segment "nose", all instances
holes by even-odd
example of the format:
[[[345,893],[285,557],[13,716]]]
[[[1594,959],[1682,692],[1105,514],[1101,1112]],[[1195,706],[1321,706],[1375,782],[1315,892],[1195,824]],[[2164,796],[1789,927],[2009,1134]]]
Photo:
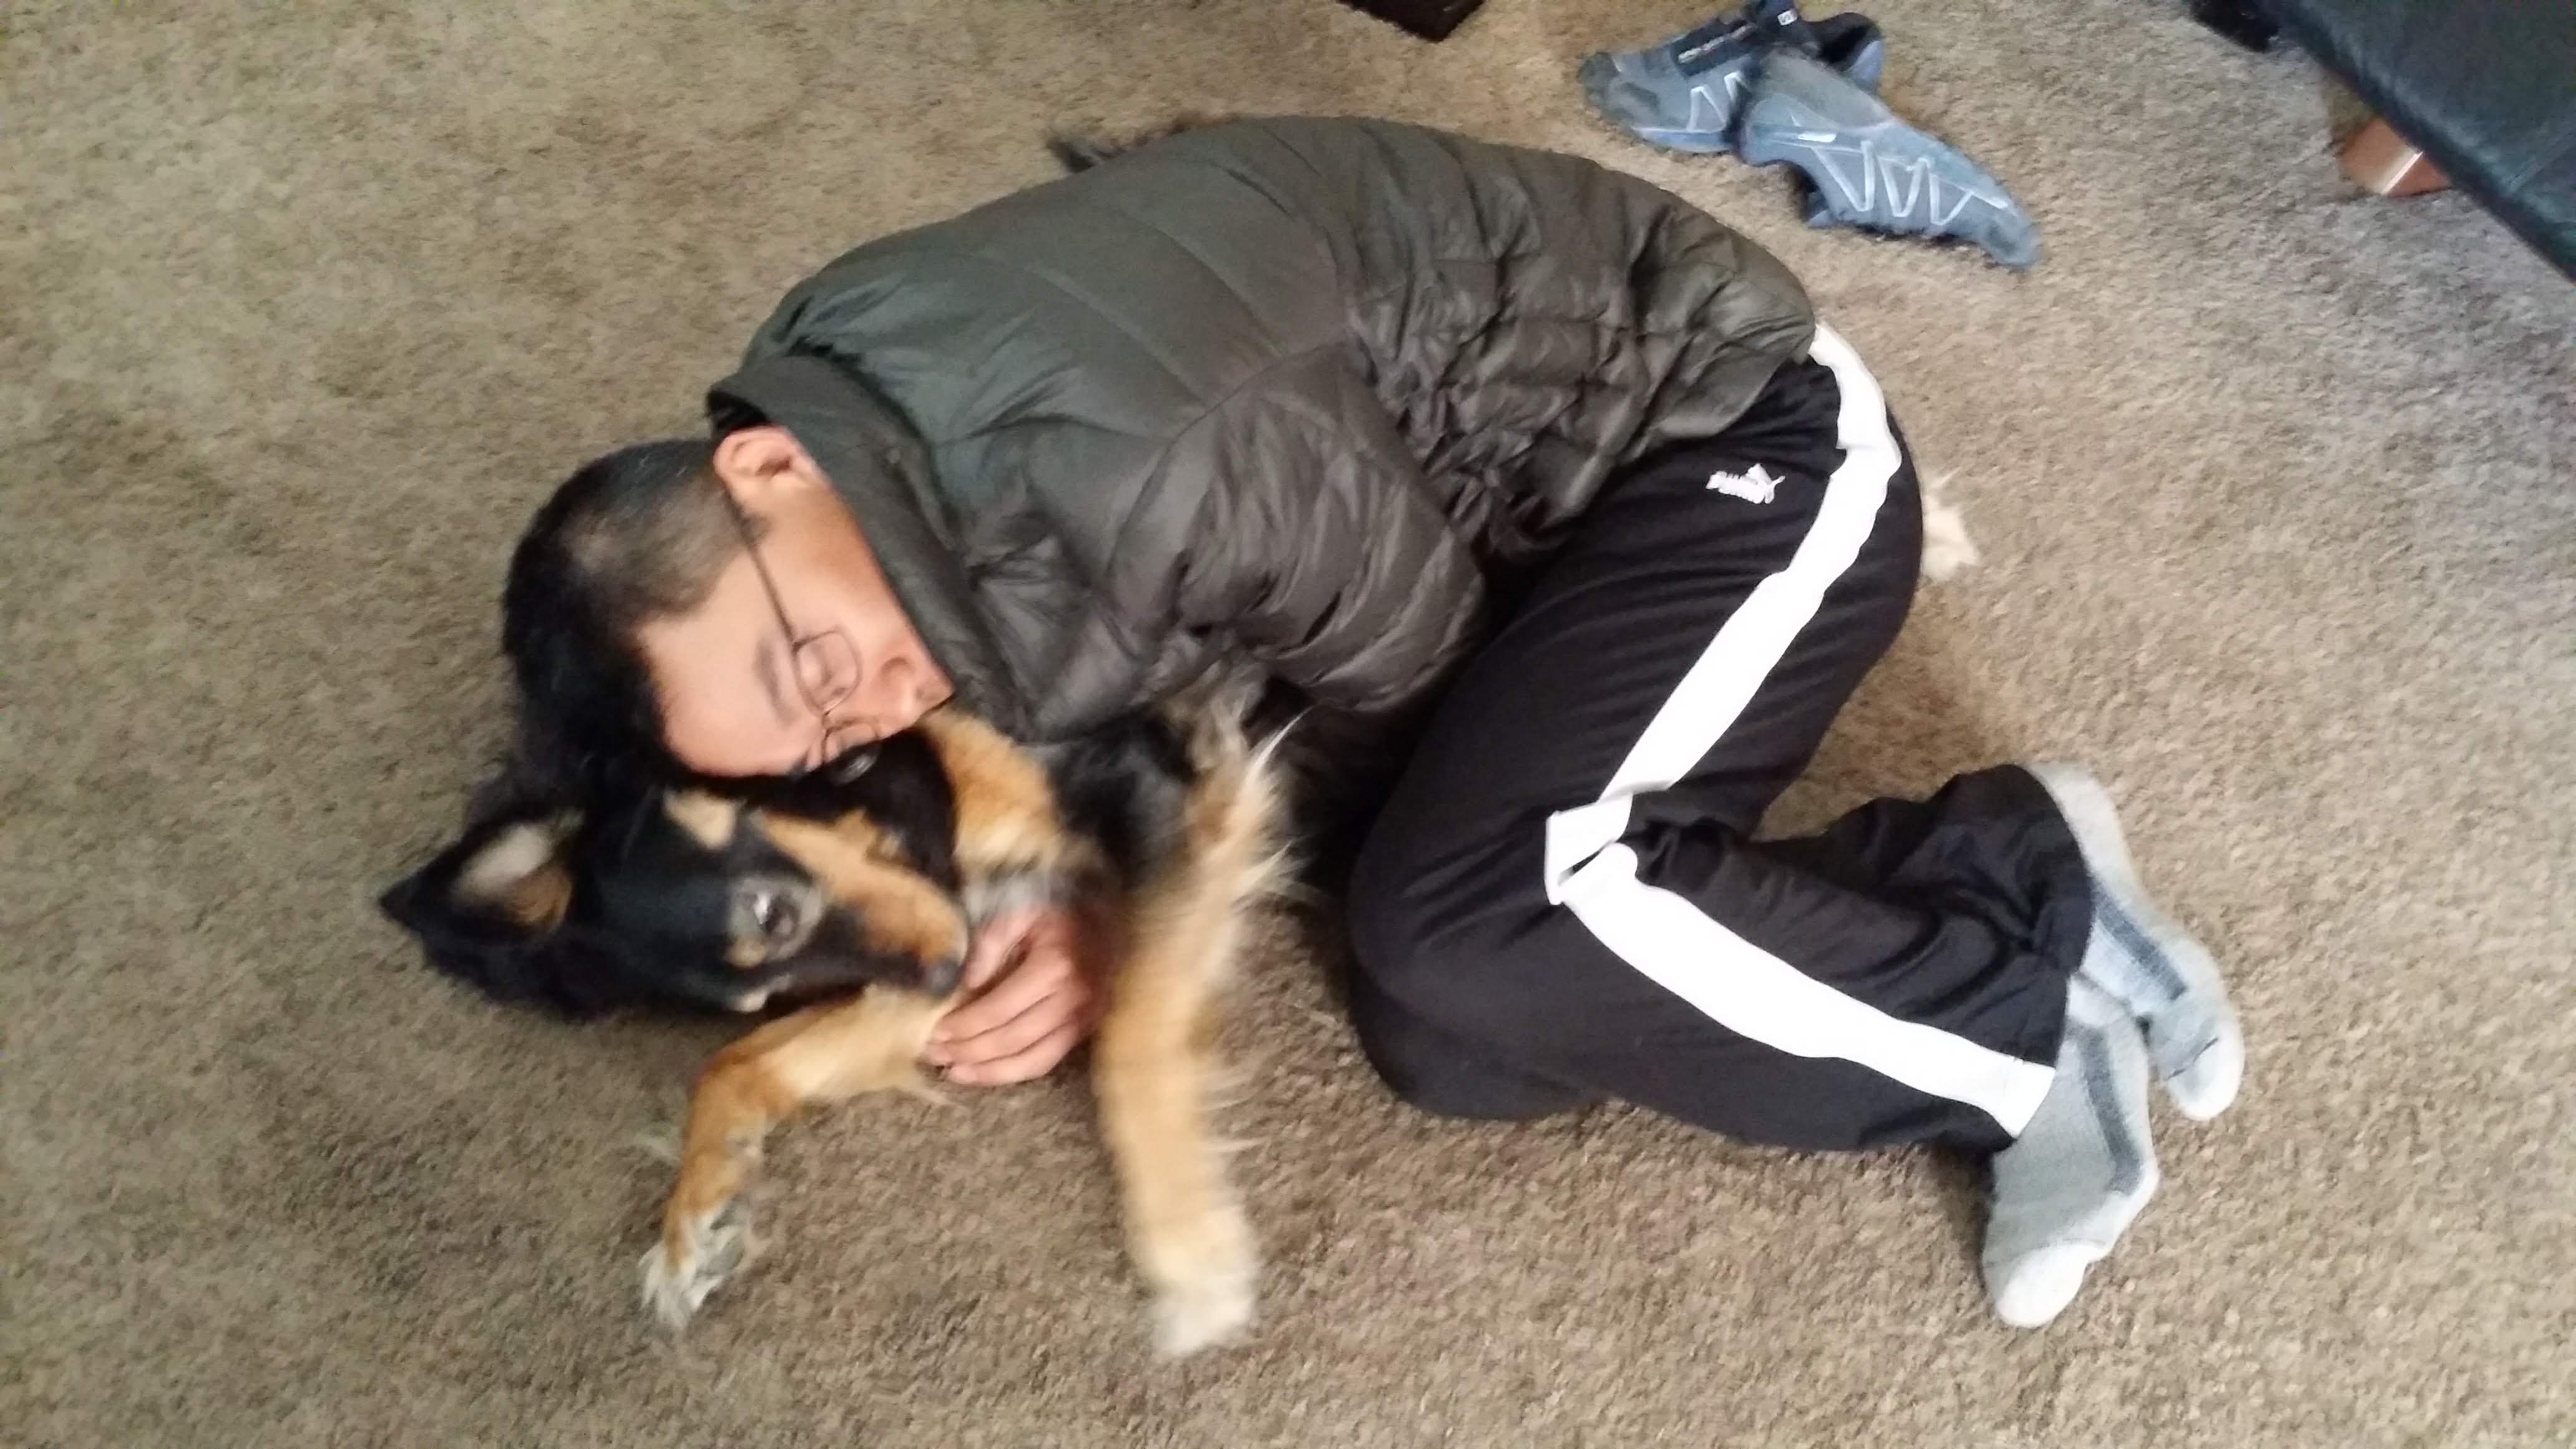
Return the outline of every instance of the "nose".
[[[861,712],[874,726],[879,738],[911,728],[948,697],[944,677],[924,659],[913,657],[908,650],[898,649],[882,659],[866,680],[864,706]]]
[[[956,990],[961,979],[964,963],[962,957],[952,957],[942,960],[925,963],[920,976],[920,989],[931,996],[944,997]]]

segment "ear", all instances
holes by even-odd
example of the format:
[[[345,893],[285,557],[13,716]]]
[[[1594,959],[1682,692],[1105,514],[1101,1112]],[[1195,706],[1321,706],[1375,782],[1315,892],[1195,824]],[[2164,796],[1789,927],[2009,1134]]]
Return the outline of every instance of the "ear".
[[[594,1017],[633,998],[609,949],[564,928],[573,890],[566,854],[580,821],[570,812],[508,814],[479,822],[420,869],[396,883],[379,897],[379,908],[418,939],[432,965],[500,1001],[531,1003],[571,1018]]]
[[[713,465],[719,481],[742,507],[759,516],[767,513],[783,498],[821,488],[828,494],[831,487],[804,448],[787,429],[774,424],[762,423],[729,431],[715,446]]]
[[[533,934],[547,934],[559,927],[570,906],[571,876],[562,851],[577,823],[572,817],[559,815],[532,819],[501,821],[487,826],[471,844],[454,851],[455,868],[447,889],[457,907],[508,921]]]

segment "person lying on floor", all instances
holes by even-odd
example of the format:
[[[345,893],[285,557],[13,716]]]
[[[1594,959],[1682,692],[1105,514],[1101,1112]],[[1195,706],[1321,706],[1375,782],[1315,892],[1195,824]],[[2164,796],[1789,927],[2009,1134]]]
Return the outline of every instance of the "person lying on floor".
[[[1307,710],[1295,733],[1321,785],[1377,806],[1347,876],[1353,1022],[1369,1061],[1403,1100],[1442,1115],[1526,1119],[1616,1097],[1749,1142],[1827,1151],[1925,1143],[1992,1158],[1984,1278],[2002,1319],[2037,1326],[2060,1312],[2158,1184],[2145,1095],[2150,1074],[2196,1119],[2227,1107],[2242,1073],[2240,1033],[2208,955],[2143,896],[2103,791],[2079,769],[2002,766],[1959,777],[1926,801],[1876,800],[1807,839],[1757,841],[1754,830],[1905,618],[1923,541],[1916,468],[1873,376],[1772,256],[1672,194],[1586,161],[1370,120],[1276,119],[1181,131],[942,222],[860,246],[790,292],[710,399],[711,436],[631,446],[581,467],[536,515],[510,566],[503,630],[525,705],[527,768],[569,783],[610,768],[757,776],[840,768],[950,700],[1031,741],[1072,736],[1220,669],[1254,669]],[[1041,911],[991,923],[932,1058],[957,1083],[1021,1082],[1050,1072],[1096,1019],[1069,923]]]

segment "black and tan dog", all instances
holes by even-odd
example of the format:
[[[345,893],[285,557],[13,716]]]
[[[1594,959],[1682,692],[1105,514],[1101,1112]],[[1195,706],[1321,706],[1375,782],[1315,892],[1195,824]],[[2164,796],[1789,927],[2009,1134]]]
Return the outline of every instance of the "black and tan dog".
[[[718,1054],[696,1084],[660,1242],[644,1257],[645,1301],[677,1328],[744,1262],[749,1241],[742,1193],[769,1130],[797,1109],[881,1090],[926,1091],[917,1062],[932,1027],[949,1006],[974,926],[1017,905],[1049,900],[1078,908],[1096,959],[1112,963],[1092,1068],[1103,1128],[1118,1175],[1130,1253],[1152,1292],[1157,1346],[1181,1354],[1231,1338],[1251,1317],[1257,1254],[1208,1125],[1213,996],[1233,965],[1244,910],[1277,880],[1281,799],[1269,749],[1248,742],[1233,709],[1208,704],[1139,719],[1066,747],[1022,749],[969,715],[943,710],[883,746],[873,766],[848,784],[642,791],[587,813],[517,810],[483,822],[384,897],[385,910],[420,937],[434,963],[500,998],[534,1001],[574,1017],[656,1002],[776,1016]]]

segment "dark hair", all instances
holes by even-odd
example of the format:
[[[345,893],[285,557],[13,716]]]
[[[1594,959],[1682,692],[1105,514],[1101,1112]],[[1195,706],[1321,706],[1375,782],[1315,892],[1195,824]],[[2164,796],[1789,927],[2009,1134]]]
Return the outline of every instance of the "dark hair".
[[[513,790],[588,799],[631,772],[666,774],[676,769],[662,744],[659,708],[634,636],[642,624],[701,606],[719,573],[743,547],[740,525],[713,468],[714,444],[699,440],[665,440],[627,447],[600,457],[575,472],[536,513],[512,556],[503,598],[503,644],[519,685],[521,719]]]

